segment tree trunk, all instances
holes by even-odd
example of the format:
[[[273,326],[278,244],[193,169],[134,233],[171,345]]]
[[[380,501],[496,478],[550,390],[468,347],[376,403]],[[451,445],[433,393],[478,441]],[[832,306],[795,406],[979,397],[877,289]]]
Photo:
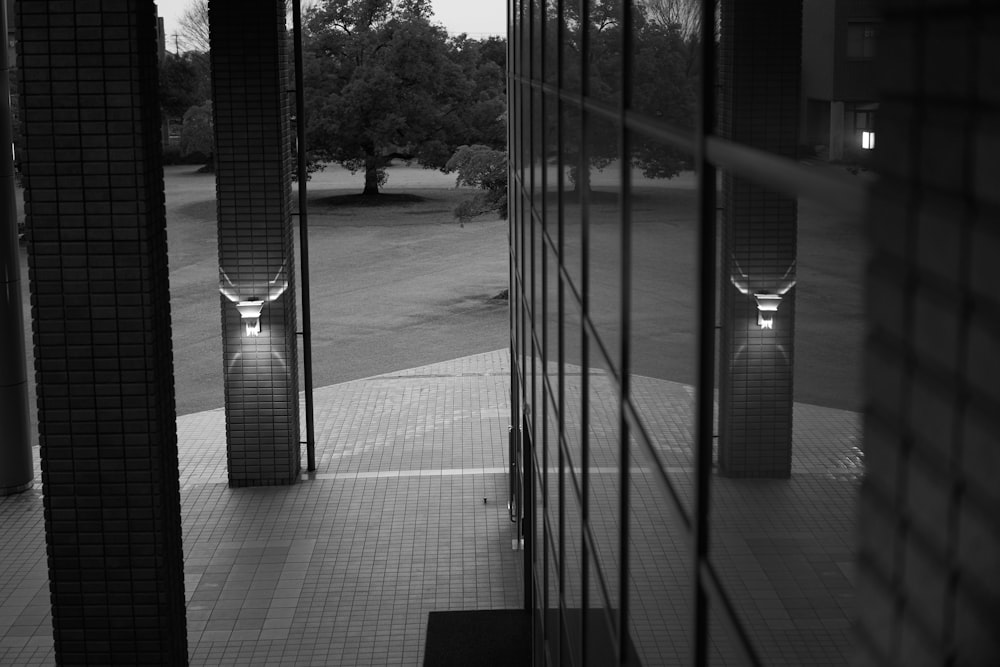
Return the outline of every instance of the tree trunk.
[[[370,154],[366,156],[365,165],[365,183],[363,195],[370,196],[379,195],[379,185],[378,162],[374,155]]]

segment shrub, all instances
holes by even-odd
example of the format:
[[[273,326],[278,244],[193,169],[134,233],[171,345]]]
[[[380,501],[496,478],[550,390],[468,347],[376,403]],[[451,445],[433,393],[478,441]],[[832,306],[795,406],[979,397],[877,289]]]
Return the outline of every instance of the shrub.
[[[508,169],[506,152],[492,149],[482,145],[460,146],[444,167],[445,173],[457,172],[456,184],[474,187],[480,190],[474,196],[458,204],[453,212],[462,225],[471,219],[490,212],[495,212],[505,219],[507,215]]]

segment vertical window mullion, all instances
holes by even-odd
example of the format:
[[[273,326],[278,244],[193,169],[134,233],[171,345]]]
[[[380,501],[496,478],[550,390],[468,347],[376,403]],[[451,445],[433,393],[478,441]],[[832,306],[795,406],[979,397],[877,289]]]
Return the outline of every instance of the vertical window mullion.
[[[701,46],[702,72],[699,122],[696,139],[697,181],[699,209],[699,347],[697,396],[695,510],[692,563],[694,633],[693,642],[693,664],[697,667],[705,667],[708,663],[708,598],[702,578],[703,564],[707,562],[709,547],[709,519],[710,487],[713,451],[714,405],[715,302],[716,190],[716,171],[706,158],[706,138],[714,131],[716,120],[715,90],[716,74],[715,28],[716,22],[716,0],[701,0]]]
[[[619,430],[620,495],[619,500],[619,577],[617,635],[619,661],[625,665],[628,660],[628,633],[629,611],[628,607],[629,513],[629,461],[629,425],[625,417],[625,402],[630,400],[630,352],[629,348],[631,309],[631,201],[630,133],[625,122],[625,116],[631,105],[632,2],[626,2],[622,10],[621,81],[618,112],[620,181],[621,202],[620,209],[621,290],[619,372],[620,383],[618,408]]]

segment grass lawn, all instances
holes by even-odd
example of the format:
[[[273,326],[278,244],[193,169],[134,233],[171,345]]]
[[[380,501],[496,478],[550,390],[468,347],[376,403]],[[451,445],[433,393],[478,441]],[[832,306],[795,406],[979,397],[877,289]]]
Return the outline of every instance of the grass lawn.
[[[454,189],[454,177],[415,167],[392,167],[381,206],[372,206],[358,197],[363,180],[335,166],[310,180],[310,242],[314,383],[321,386],[508,346],[509,334],[507,303],[491,299],[508,284],[506,221],[486,217],[461,227],[450,214],[455,204],[470,191]],[[859,411],[862,339],[862,271],[865,251],[862,224],[805,202],[800,202],[795,400]],[[693,383],[695,365],[696,247],[692,182],[685,175],[667,182],[637,179],[633,205],[633,338],[631,363],[636,374]],[[174,359],[179,414],[223,406],[214,177],[186,166],[165,169]],[[620,308],[616,198],[608,193],[610,185],[595,177],[595,204],[591,212],[591,313],[612,357],[617,354],[615,319]],[[572,207],[566,214],[567,270],[576,281],[583,275]],[[568,362],[580,364],[579,360],[570,341]],[[24,268],[24,304],[28,314],[27,277]],[[550,263],[550,285],[557,274]],[[555,210],[555,198],[544,204]]]
[[[450,212],[469,191],[454,189],[454,177],[419,168],[401,167],[391,169],[383,200],[377,207],[358,200],[363,180],[334,166],[313,176],[308,185],[310,205],[309,221],[311,306],[314,386],[321,386],[504,347],[508,344],[507,305],[491,298],[507,286],[506,221],[483,218],[461,228]],[[213,177],[186,167],[166,169],[167,202],[177,405],[180,414],[223,406],[219,301]]]
[[[631,272],[631,369],[636,374],[693,384],[696,379],[698,346],[697,331],[698,272],[697,207],[693,180],[688,173],[667,181],[644,179],[637,173],[633,176]],[[794,393],[797,401],[857,411],[861,409],[861,363],[864,332],[863,311],[863,273],[866,254],[863,223],[804,200],[799,202],[795,356]],[[590,313],[613,364],[618,362],[621,289],[619,210],[612,184],[598,180],[591,196],[589,277],[590,283]],[[571,204],[565,214],[566,267],[573,281],[579,286],[583,270],[577,207]],[[576,365],[603,366],[600,355],[592,349],[589,363],[579,358],[579,346],[574,337],[567,337],[568,361]],[[555,216],[556,198],[545,201]],[[551,271],[549,285],[554,284],[555,272]]]

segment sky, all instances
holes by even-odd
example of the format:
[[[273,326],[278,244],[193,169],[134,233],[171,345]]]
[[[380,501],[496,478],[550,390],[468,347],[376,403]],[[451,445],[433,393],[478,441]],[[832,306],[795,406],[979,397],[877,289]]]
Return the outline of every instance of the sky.
[[[475,38],[480,38],[492,35],[502,35],[506,33],[506,0],[432,0],[435,21],[444,25],[451,35],[464,32]],[[165,32],[168,37],[177,30],[177,21],[192,0],[157,0],[158,14],[164,18]]]

